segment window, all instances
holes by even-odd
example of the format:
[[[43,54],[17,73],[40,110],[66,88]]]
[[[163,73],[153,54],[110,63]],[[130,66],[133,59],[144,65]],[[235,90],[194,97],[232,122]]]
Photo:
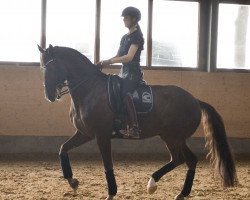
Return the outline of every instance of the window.
[[[76,49],[89,58],[93,63],[94,57],[94,50],[95,28],[95,1],[91,0],[52,0],[47,2],[47,46],[49,44],[70,47]]]
[[[217,68],[242,69],[250,69],[250,27],[249,10],[249,6],[244,5],[228,4],[219,4],[219,18],[218,33],[217,56]]]
[[[40,42],[40,32],[41,2],[32,0],[10,0],[6,1],[1,1],[0,12],[0,25],[1,29],[0,34],[0,61],[33,62],[38,62],[40,58],[38,53],[37,46]]]
[[[36,44],[43,43],[40,45],[48,47],[49,44],[70,47],[76,49],[89,58],[92,62],[97,61],[115,56],[118,50],[122,36],[128,32],[121,16],[122,10],[128,6],[133,6],[139,8],[142,14],[142,19],[139,23],[143,32],[145,41],[144,50],[141,55],[141,65],[146,67],[146,59],[148,67],[156,67],[193,68],[193,70],[215,71],[240,69],[239,71],[250,71],[250,23],[249,14],[250,0],[128,0],[41,0],[37,1],[31,0],[8,0],[0,2],[0,25],[1,29],[0,34],[0,63],[13,62],[33,62],[39,62],[40,56]]]
[[[196,2],[185,2],[167,1],[160,0],[154,1],[153,10],[153,17],[152,40],[152,66],[161,66],[184,67],[197,67],[198,35],[198,20],[199,4]]]
[[[145,39],[144,50],[141,55],[141,65],[146,65],[146,48],[147,42],[146,44],[147,36],[147,22],[148,2],[145,0],[102,0],[101,22],[100,45],[100,56],[101,60],[110,58],[116,55],[119,48],[121,37],[129,31],[124,26],[123,19],[121,15],[123,9],[129,6],[133,6],[139,8],[142,15],[142,19],[139,23]]]

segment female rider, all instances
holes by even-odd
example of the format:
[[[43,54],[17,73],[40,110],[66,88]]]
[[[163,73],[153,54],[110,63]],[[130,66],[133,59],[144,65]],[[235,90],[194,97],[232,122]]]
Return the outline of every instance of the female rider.
[[[144,40],[140,27],[138,23],[141,18],[141,13],[138,8],[132,7],[128,7],[123,10],[122,15],[125,26],[129,29],[128,33],[123,36],[121,40],[119,49],[117,55],[107,60],[104,60],[99,63],[103,67],[108,66],[115,63],[122,63],[122,67],[119,75],[122,79],[123,83],[122,84],[122,95],[123,101],[126,106],[127,111],[129,118],[131,122],[129,128],[126,130],[122,130],[121,133],[133,138],[139,138],[140,134],[137,117],[132,97],[133,92],[143,78],[143,74],[140,65],[140,59],[141,51],[143,50]]]

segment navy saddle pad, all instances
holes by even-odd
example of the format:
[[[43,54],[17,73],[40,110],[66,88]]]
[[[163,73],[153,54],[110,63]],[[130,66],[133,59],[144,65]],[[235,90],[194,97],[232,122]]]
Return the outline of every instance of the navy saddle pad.
[[[143,83],[144,84],[140,84],[138,88],[133,92],[132,97],[133,95],[133,100],[137,114],[144,114],[148,113],[152,110],[153,106],[153,97],[152,90],[150,86]],[[114,113],[122,113],[123,109],[123,103],[121,97],[122,82],[120,77],[116,75],[109,75],[108,84],[108,89],[109,105]]]

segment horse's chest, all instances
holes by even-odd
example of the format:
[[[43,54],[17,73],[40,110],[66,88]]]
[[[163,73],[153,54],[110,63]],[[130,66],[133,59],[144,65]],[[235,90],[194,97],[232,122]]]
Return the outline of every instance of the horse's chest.
[[[91,112],[89,108],[87,107],[82,107],[80,108],[73,108],[71,112],[71,116],[72,122],[77,129],[81,130],[85,130],[89,128],[90,124]]]
[[[104,102],[103,97],[97,97],[92,95],[88,95],[90,96],[85,97],[82,101],[78,102],[75,101],[72,105],[71,112],[71,116],[72,122],[77,129],[79,130],[83,130],[89,132],[95,132],[95,131],[99,124],[105,123],[106,120],[107,122],[106,115],[108,113],[104,112],[104,108],[109,108],[102,102]],[[106,113],[105,115],[102,114]]]

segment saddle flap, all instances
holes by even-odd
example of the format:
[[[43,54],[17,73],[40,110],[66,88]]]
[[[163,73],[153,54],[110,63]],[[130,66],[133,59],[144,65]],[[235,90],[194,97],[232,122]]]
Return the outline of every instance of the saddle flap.
[[[139,85],[133,93],[134,94],[132,94],[135,107],[136,110],[138,114],[143,114],[148,113],[152,110],[153,106],[153,96],[151,87],[149,85],[143,84],[144,85]]]
[[[121,91],[121,78],[119,76],[115,75],[109,75],[108,82],[108,91],[109,105],[112,111],[116,113],[122,112],[121,111],[122,106]]]
[[[143,84],[140,84],[137,88],[132,94],[135,107],[137,113],[139,114],[143,114],[148,113],[152,110],[153,106],[153,96],[151,87],[143,82]],[[121,95],[122,83],[121,79],[119,76],[115,75],[110,75],[108,81],[108,89],[109,105],[114,113],[119,114],[121,114],[124,109],[123,108],[123,103]]]

